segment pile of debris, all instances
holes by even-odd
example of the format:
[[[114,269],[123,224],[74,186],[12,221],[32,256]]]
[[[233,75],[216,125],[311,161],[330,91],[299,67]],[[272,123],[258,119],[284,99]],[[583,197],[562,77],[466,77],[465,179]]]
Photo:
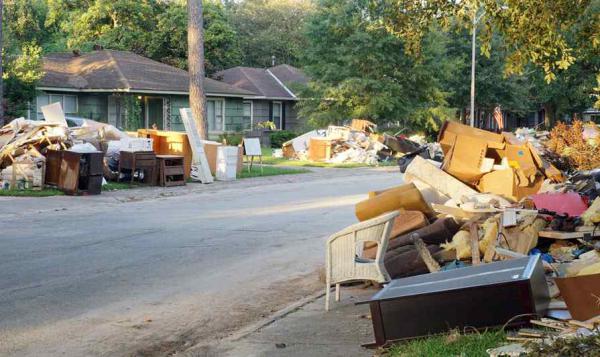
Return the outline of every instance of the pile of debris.
[[[55,124],[27,120],[20,118],[14,120],[0,129],[0,187],[4,189],[14,188],[27,189],[42,189],[44,184],[45,162],[45,154],[47,149],[66,149],[72,145],[73,140],[68,128]]]
[[[308,160],[318,162],[337,163],[361,163],[371,165],[376,165],[380,162],[398,158],[422,149],[426,143],[423,136],[415,136],[410,138],[377,133],[377,125],[367,120],[353,119],[350,126],[330,126],[326,129],[310,131],[283,144],[282,149],[283,157],[290,159]]]
[[[356,216],[362,223],[389,212],[398,211],[387,244],[382,244],[383,252],[377,245],[365,243],[356,250],[358,262],[380,262],[393,280],[370,301],[373,321],[378,346],[396,340],[443,332],[451,328],[506,326],[517,327],[528,326],[533,315],[578,325],[593,326],[589,321],[597,321],[600,313],[600,199],[597,192],[599,187],[594,174],[566,173],[551,164],[545,152],[538,148],[544,146],[544,139],[530,132],[498,134],[447,121],[439,132],[438,143],[444,158],[438,162],[416,154],[400,162],[405,184],[382,191],[369,193],[369,198],[356,204]],[[402,328],[394,324],[394,320],[410,321],[413,314],[417,320]],[[600,169],[588,160],[583,168]],[[564,328],[573,336],[582,331]],[[598,328],[589,328],[588,333],[598,333]],[[549,137],[556,142],[554,131]]]
[[[22,118],[15,119],[0,129],[0,189],[25,189],[42,190],[46,185],[57,186],[57,176],[61,173],[60,161],[48,160],[49,155],[54,152],[72,151],[82,153],[96,152],[101,154],[106,151],[110,143],[125,143],[119,147],[127,146],[133,139],[111,125],[85,119],[71,119],[71,128],[58,102],[41,108],[47,120],[41,121],[35,121]],[[102,155],[100,155],[100,168],[103,164]]]

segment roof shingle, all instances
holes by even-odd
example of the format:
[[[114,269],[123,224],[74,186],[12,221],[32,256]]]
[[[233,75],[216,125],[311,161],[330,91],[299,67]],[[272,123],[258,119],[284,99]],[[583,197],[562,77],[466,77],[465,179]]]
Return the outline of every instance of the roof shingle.
[[[237,67],[217,72],[214,77],[233,86],[257,93],[268,98],[283,98],[296,99],[295,95],[289,91],[288,84],[293,83],[300,83],[304,84],[308,82],[308,78],[297,68],[287,65],[280,65],[268,69],[248,67]]]
[[[40,83],[40,87],[66,88],[80,90],[124,90],[134,92],[175,92],[188,93],[189,79],[186,71],[141,56],[130,52],[110,50],[102,50],[83,54],[78,56],[68,53],[58,53],[50,54],[44,57],[43,66],[45,74]],[[204,83],[206,93],[216,95],[253,96],[257,94],[207,77]]]

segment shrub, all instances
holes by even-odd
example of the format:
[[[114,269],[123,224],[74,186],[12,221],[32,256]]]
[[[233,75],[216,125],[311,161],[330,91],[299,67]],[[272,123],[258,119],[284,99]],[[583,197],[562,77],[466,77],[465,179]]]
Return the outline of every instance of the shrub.
[[[283,144],[284,143],[296,137],[297,136],[294,132],[283,130],[279,131],[275,131],[270,134],[271,143],[271,147],[274,148],[281,148]]]
[[[227,145],[233,146],[237,146],[241,143],[243,136],[243,134],[239,133],[225,133],[219,135],[218,141],[222,143],[224,139],[225,140],[226,140]]]

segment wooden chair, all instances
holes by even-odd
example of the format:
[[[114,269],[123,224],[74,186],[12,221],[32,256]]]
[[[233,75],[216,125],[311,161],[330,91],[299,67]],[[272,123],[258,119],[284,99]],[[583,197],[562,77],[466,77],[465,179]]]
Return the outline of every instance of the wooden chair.
[[[368,280],[380,283],[389,281],[390,277],[385,268],[383,259],[388,245],[390,233],[392,229],[394,219],[400,214],[397,210],[393,212],[386,213],[372,219],[352,225],[330,237],[327,242],[326,263],[326,299],[325,310],[329,311],[330,291],[333,283],[336,287],[336,301],[340,301],[340,283],[353,281]],[[365,259],[358,256],[361,252],[365,242],[376,242],[378,246],[375,259]]]

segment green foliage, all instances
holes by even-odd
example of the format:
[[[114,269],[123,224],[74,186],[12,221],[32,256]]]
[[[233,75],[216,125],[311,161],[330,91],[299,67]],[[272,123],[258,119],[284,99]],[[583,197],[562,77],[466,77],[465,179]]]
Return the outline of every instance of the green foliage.
[[[41,48],[34,44],[25,44],[18,55],[12,57],[5,61],[5,70],[3,74],[3,82],[5,93],[5,115],[9,118],[24,116],[28,108],[28,103],[33,102],[36,94],[35,87],[38,80],[42,78],[43,74],[42,67]]]
[[[276,128],[276,126],[274,122],[272,121],[262,121],[257,124],[256,127],[262,129],[275,130]]]
[[[470,0],[460,1],[434,0],[425,2],[418,0],[410,0],[399,2],[395,0],[371,0],[371,16],[379,20],[379,26],[385,27],[389,32],[405,39],[407,43],[408,53],[419,54],[422,48],[422,40],[432,25],[438,20],[445,29],[471,29],[474,19],[479,18],[481,24],[479,37],[483,54],[489,55],[492,49],[493,33],[502,35],[507,53],[505,69],[507,73],[523,73],[525,66],[530,62],[543,69],[545,81],[549,82],[555,79],[558,71],[566,69],[575,62],[574,47],[570,45],[564,30],[574,26],[596,0],[559,0],[549,1],[527,0]],[[588,40],[598,42],[598,32],[594,31]]]
[[[126,121],[125,119],[126,126],[124,129],[128,131],[133,131],[144,127],[143,119],[141,113],[141,100],[137,96],[133,95],[125,95],[122,99],[122,104],[125,110],[126,114]]]
[[[224,133],[219,135],[218,140],[218,141],[222,143],[226,141],[227,145],[233,146],[237,146],[241,144],[243,138],[243,134],[239,133]]]
[[[279,130],[281,131],[275,131],[270,134],[271,146],[271,147],[276,148],[281,148],[283,144],[284,143],[296,137],[297,135],[296,133],[289,131],[283,130]]]
[[[46,12],[39,16],[47,34],[43,48],[54,51],[63,51],[69,49],[91,50],[97,43],[105,48],[130,51],[185,69],[187,68],[187,9],[185,0],[162,1],[158,0],[35,0],[41,3],[47,3]],[[228,21],[223,5],[217,1],[204,1],[204,24],[206,71],[210,73],[239,64],[241,56],[235,31]]]
[[[204,31],[205,43],[206,70],[208,74],[237,65],[241,63],[241,53],[235,31],[226,16],[225,9],[220,3],[216,2],[205,1],[203,8]],[[158,14],[156,28],[153,33],[147,49],[147,56],[187,70],[187,10],[185,1],[176,1],[169,4],[165,11]]]
[[[23,45],[33,43],[41,43],[46,40],[48,34],[44,29],[44,25],[47,9],[45,0],[4,0],[3,19],[4,52],[10,54],[17,53],[22,49]]]
[[[320,0],[316,13],[308,23],[307,32],[310,42],[305,52],[305,69],[313,80],[302,93],[302,98],[311,98],[300,103],[300,115],[307,116],[316,127],[332,123],[338,123],[351,118],[365,118],[380,123],[407,119],[408,124],[416,128],[434,127],[442,118],[437,115],[445,113],[447,93],[441,90],[440,82],[444,77],[452,74],[452,65],[446,58],[446,41],[441,34],[435,33],[425,42],[422,62],[406,55],[403,41],[379,27],[375,27],[366,15],[369,0]],[[437,109],[425,114],[431,108]]]
[[[285,63],[293,65],[299,65],[301,56],[306,46],[307,41],[303,34],[302,29],[307,19],[314,9],[311,0],[245,0],[247,1],[233,2],[229,3],[229,18],[237,33],[243,56],[243,62],[245,66],[270,67],[272,62],[271,56],[275,56],[278,64]]]

